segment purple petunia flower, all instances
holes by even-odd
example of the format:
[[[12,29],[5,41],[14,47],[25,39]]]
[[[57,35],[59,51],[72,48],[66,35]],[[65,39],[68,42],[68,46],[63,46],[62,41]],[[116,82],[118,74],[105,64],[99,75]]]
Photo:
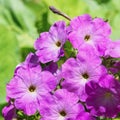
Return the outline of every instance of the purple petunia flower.
[[[87,62],[89,61],[83,62],[82,63],[79,59],[69,58],[62,66],[62,74],[64,79],[65,79],[62,84],[62,87],[65,88],[71,92],[72,92],[76,93],[79,97],[81,101],[85,101],[87,96],[85,92],[85,84],[90,81],[93,80],[91,81],[95,80],[93,81],[98,81],[101,76],[101,75],[106,73],[106,69],[101,65],[100,66],[99,62],[94,62],[97,64],[94,64],[93,66],[94,61],[92,61],[93,63]]]
[[[10,103],[2,109],[2,113],[5,120],[11,120],[17,117],[16,114],[16,109],[13,104]]]
[[[78,102],[79,98],[73,93],[66,91],[68,90],[62,89],[60,89],[56,91],[54,95],[48,96],[46,100],[46,98],[41,101],[40,108],[40,112],[42,117],[41,120],[75,120],[76,117],[79,113],[84,111],[84,107],[79,103]]]
[[[96,18],[92,19],[90,15],[86,14],[81,16],[75,17],[75,18],[71,20],[70,25],[69,29],[68,27],[69,34],[68,37],[74,48],[79,49],[80,46],[81,48],[81,45],[90,45],[96,50],[97,50],[100,56],[103,55],[106,49],[106,47],[110,40],[109,41],[109,36],[111,32],[111,28],[110,28],[109,24],[102,19],[100,18]]]
[[[14,72],[16,73],[17,69],[22,66],[26,67],[35,68],[35,67],[39,69],[41,72],[42,68],[40,65],[40,63],[37,55],[31,52],[27,55],[27,56],[24,62],[21,63],[16,66],[16,68]]]
[[[110,75],[105,75],[107,76],[103,75],[105,76],[101,77],[99,82],[96,82],[98,83],[92,81],[87,84],[86,85],[86,91],[88,95],[88,97],[86,101],[87,107],[92,111],[90,111],[92,115],[98,116],[102,116],[106,117],[113,118],[117,116],[120,110],[120,83],[116,80]]]
[[[106,56],[110,56],[114,58],[120,58],[120,40],[116,40],[118,41],[112,41],[107,45],[107,49],[105,53]]]
[[[61,21],[60,21],[58,22],[57,22],[52,26],[51,27],[49,31],[50,32],[45,32],[40,34],[40,37],[36,40],[35,44],[35,48],[37,51],[36,53],[39,57],[40,62],[45,63],[52,61],[56,62],[57,61],[58,61],[60,57],[64,55],[63,49],[62,48],[64,44],[65,43],[67,38],[66,29],[65,22]]]
[[[35,67],[39,65],[40,63],[39,64],[39,59],[37,55],[33,53],[29,53],[26,58],[24,62],[22,63],[30,67]]]
[[[46,71],[41,71],[41,67],[39,66],[31,67],[30,68],[28,63],[27,65],[23,63],[23,64],[17,67],[15,71],[14,77],[12,79],[7,85],[7,97],[15,100],[15,103],[14,103],[17,109],[23,110],[25,114],[30,115],[34,114],[38,109],[39,104],[41,99],[43,95],[49,92],[50,92],[56,88],[57,83],[56,79],[50,72]]]

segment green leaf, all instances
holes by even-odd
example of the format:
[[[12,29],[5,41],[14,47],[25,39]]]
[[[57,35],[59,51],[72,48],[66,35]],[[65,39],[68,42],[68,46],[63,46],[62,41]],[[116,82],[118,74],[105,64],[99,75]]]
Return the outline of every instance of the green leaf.
[[[1,91],[0,94],[0,104],[5,102],[6,96],[6,85],[11,78],[12,78],[15,67],[20,61],[19,60],[20,58],[19,53],[19,49],[17,40],[14,33],[4,26],[0,24],[0,54],[1,58],[0,63],[0,85],[2,93]]]
[[[48,21],[48,9],[49,11],[47,4],[43,1],[29,1],[25,0],[23,1],[25,4],[26,5],[33,11],[36,16],[36,20],[35,25],[37,28],[38,33],[45,32],[43,31],[48,31],[50,27],[50,25]]]
[[[21,29],[26,30],[30,30],[30,32],[32,27],[32,30],[34,25],[35,15],[31,12],[33,11],[31,11],[24,5],[22,1],[18,0],[19,1],[11,0],[4,0],[5,4],[4,2],[4,6],[8,9],[10,10],[8,11],[10,11],[12,16],[14,20],[17,24],[20,28],[21,26]]]
[[[20,47],[30,46],[31,47],[33,45],[34,41],[34,39],[38,37],[37,29],[36,29],[35,25],[36,17],[34,13],[24,4],[23,3],[22,1],[8,0],[4,0],[1,5],[2,6],[0,14],[0,16],[1,20],[0,20],[3,25],[4,22],[4,26],[5,25],[11,29],[16,32],[15,35],[17,35],[17,38],[19,42]],[[3,8],[5,9],[2,10],[2,8]]]
[[[105,4],[111,1],[109,0],[97,0],[95,1],[99,4]]]
[[[10,13],[4,6],[0,5],[0,24],[2,24],[6,26],[8,26],[11,22],[11,17]],[[13,24],[13,21],[12,22]]]

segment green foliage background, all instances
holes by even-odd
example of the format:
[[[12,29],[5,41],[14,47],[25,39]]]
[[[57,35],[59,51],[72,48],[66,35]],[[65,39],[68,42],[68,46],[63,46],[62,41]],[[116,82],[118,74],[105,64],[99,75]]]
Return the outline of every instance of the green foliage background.
[[[5,88],[7,83],[9,82],[13,75],[15,67],[21,62],[25,60],[26,55],[30,52],[34,52],[33,46],[34,44],[35,39],[38,37],[41,32],[46,31],[49,29],[50,25],[59,20],[64,20],[68,23],[70,22],[60,16],[58,16],[52,13],[49,9],[50,5],[54,6],[68,15],[72,18],[79,15],[87,13],[91,15],[93,18],[96,17],[100,17],[108,21],[110,24],[112,28],[112,32],[111,39],[115,40],[120,39],[120,27],[119,23],[120,19],[120,13],[119,0],[0,0],[0,92],[0,112],[6,103],[6,92]],[[3,119],[1,113],[0,114],[0,120],[2,120]]]

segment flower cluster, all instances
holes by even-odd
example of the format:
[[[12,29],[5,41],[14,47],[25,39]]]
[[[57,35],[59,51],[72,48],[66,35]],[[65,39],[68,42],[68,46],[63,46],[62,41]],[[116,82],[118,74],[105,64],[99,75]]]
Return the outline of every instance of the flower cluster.
[[[35,53],[30,53],[27,57],[25,61],[17,66],[14,73],[12,80],[8,83],[6,88],[7,94],[6,100],[7,98],[8,105],[3,108],[2,112],[5,120],[11,120],[14,118],[29,116],[36,120],[38,119],[43,120],[93,120],[118,117],[120,110],[120,60],[120,40],[114,41],[110,39],[111,30],[110,26],[107,22],[100,18],[92,18],[89,14],[86,14],[76,17],[71,20],[69,25],[67,27],[64,21],[59,21],[53,24],[48,32],[44,32],[40,34],[39,38],[35,42],[34,47],[36,51]]]

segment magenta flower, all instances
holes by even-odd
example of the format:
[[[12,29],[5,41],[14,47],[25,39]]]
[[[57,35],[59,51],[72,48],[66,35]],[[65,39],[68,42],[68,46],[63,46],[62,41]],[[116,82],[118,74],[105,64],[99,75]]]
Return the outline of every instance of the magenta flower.
[[[64,79],[65,79],[62,84],[62,87],[70,91],[71,92],[72,92],[76,93],[79,97],[81,101],[85,101],[87,96],[85,92],[85,84],[90,81],[98,81],[101,76],[101,75],[106,73],[106,69],[101,65],[96,62],[93,66],[94,61],[92,61],[93,63],[87,62],[89,61],[85,62],[81,62],[79,59],[69,58],[62,66],[62,74]]]
[[[92,115],[98,116],[102,116],[106,117],[113,118],[117,116],[120,110],[120,83],[111,76],[110,75],[106,75],[106,76],[101,77],[99,83],[97,81],[97,83],[92,81],[87,84],[86,85],[86,91],[88,95],[88,97],[86,101],[87,107],[92,111],[90,111]]]
[[[16,74],[17,70],[18,68],[19,70],[19,67],[23,66],[27,68],[27,67],[32,68],[30,69],[37,67],[35,68],[39,70],[37,71],[41,71],[42,69],[41,65],[40,67],[40,63],[38,57],[39,56],[35,56],[37,55],[33,53],[29,53],[26,58],[25,61],[17,65],[15,71],[14,71]]]
[[[114,58],[120,58],[120,40],[116,41],[112,41],[107,45],[107,49],[105,53],[106,56],[110,56]]]
[[[66,34],[66,27],[64,22],[62,21],[58,21],[60,22],[57,22],[52,26],[51,27],[49,31],[50,32],[45,32],[40,34],[40,37],[36,40],[35,45],[35,49],[37,50],[36,54],[39,56],[39,60],[43,63],[48,63],[46,62],[54,61],[54,62],[58,61],[60,57],[64,55],[63,50],[62,48],[67,38],[65,37],[67,37]]]
[[[4,118],[4,120],[12,120],[16,118],[17,117],[16,114],[16,109],[13,104],[10,103],[2,109],[2,113]]]
[[[43,95],[49,92],[50,92],[56,88],[57,83],[55,78],[50,72],[46,71],[41,71],[41,68],[39,66],[35,67],[32,67],[32,68],[28,66],[23,64],[24,65],[19,66],[16,70],[14,76],[11,81],[7,84],[7,97],[15,100],[15,103],[14,103],[17,109],[22,110],[23,110],[25,114],[30,115],[34,114],[38,109],[39,104],[41,99]]]
[[[26,58],[24,62],[25,63],[21,63],[26,65],[28,65],[26,66],[33,67],[38,66],[40,64],[39,59],[37,55],[33,53],[29,53]],[[41,66],[39,66],[39,67],[40,67]]]
[[[79,98],[73,93],[66,91],[68,90],[62,89],[60,89],[56,91],[54,95],[48,96],[46,100],[45,98],[42,102],[41,100],[40,109],[40,111],[42,118],[41,120],[75,120],[75,119],[78,114],[79,113],[84,111],[84,107],[79,103],[78,102]],[[53,100],[50,100],[51,99]]]
[[[111,30],[109,24],[102,19],[100,18],[96,18],[92,19],[90,15],[84,14],[86,15],[79,16],[71,20],[69,29],[69,33],[68,37],[74,48],[79,49],[80,46],[81,48],[81,45],[91,45],[94,49],[98,51],[100,55],[103,55],[106,49],[106,47],[109,42],[109,36],[111,32]]]

